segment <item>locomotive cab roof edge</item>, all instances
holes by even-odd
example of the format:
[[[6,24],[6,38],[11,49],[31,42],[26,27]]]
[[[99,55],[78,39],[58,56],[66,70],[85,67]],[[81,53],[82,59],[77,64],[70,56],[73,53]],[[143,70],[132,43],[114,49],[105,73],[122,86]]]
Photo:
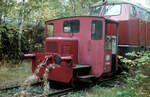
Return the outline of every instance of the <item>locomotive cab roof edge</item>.
[[[100,16],[72,16],[70,17],[66,17],[53,19],[51,20],[45,21],[45,24],[47,24],[47,22],[58,20],[70,18],[70,19],[73,18],[85,17],[98,18],[103,18],[104,19],[106,23],[112,23],[119,24],[119,21],[114,20],[112,19],[108,19],[104,17]]]

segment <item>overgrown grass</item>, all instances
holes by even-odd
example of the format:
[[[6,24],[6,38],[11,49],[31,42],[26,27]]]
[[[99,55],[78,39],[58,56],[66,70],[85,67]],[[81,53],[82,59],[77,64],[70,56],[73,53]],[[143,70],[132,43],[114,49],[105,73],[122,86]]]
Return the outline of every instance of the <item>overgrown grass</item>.
[[[16,82],[20,82],[24,80],[29,76],[32,74],[32,70],[31,66],[32,68],[31,61],[29,60],[27,61],[25,61],[21,64],[17,64],[13,65],[15,64],[12,64],[8,63],[10,64],[6,63],[5,65],[0,65],[0,86]]]
[[[88,90],[75,93],[70,93],[69,92],[68,97],[150,97],[150,52],[137,52],[139,53],[131,52],[133,53],[128,53],[127,55],[132,57],[132,59],[125,58],[121,57],[122,62],[128,65],[131,70],[128,72],[123,72],[123,76],[121,77],[125,78],[126,84],[123,86],[116,85],[115,87],[111,88],[102,87],[98,85],[95,86]]]
[[[122,87],[122,88],[118,86],[111,88],[106,88],[98,86],[94,86],[94,87],[86,91],[82,91],[75,93],[70,93],[66,96],[69,97],[150,97],[150,95],[141,91],[142,90],[138,90],[134,88],[128,87]]]
[[[86,93],[86,96],[89,97],[140,97],[140,93],[136,90],[132,88],[133,89],[125,87],[121,88],[117,86],[116,87],[110,88],[104,88],[100,87],[96,88],[98,87],[94,87],[93,86],[92,91]]]

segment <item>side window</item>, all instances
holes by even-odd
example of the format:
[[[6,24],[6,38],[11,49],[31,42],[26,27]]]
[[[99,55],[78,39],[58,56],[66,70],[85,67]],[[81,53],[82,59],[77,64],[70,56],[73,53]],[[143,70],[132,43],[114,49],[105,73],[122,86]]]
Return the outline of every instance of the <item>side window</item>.
[[[148,19],[148,15],[147,11],[141,8],[138,8],[139,18],[143,20],[147,20]]]
[[[101,28],[103,28],[102,23],[102,21],[98,20],[93,20],[92,22],[92,26],[91,39],[94,40],[101,40],[102,38],[102,33],[103,29]]]
[[[143,12],[141,8],[138,8],[139,18],[142,19]]]
[[[134,6],[131,6],[130,8],[130,12],[131,16],[136,17],[137,13],[136,14],[136,10]]]
[[[148,20],[150,23],[150,13],[148,13]]]
[[[149,13],[146,11],[145,10],[144,20],[148,21],[148,19]]]
[[[48,24],[47,27],[47,37],[52,37],[54,32],[54,24],[52,23],[50,24]]]
[[[76,33],[80,31],[80,21],[78,20],[68,20],[64,21],[63,27],[64,31],[65,32],[69,32]]]
[[[102,16],[116,16],[121,14],[121,5],[117,5],[119,4],[115,5],[108,5],[104,6],[102,14]]]

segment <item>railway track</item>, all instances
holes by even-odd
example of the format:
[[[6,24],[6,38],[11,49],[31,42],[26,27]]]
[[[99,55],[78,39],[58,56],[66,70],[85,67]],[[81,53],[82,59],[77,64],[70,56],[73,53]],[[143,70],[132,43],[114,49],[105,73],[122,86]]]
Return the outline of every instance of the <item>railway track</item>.
[[[12,84],[1,86],[0,87],[0,91],[7,90],[15,88],[17,88],[21,87],[22,84],[18,82]],[[39,82],[32,83],[31,86],[41,84],[40,80]]]
[[[0,86],[0,91],[5,90],[16,88],[20,87],[21,85],[21,84],[17,82],[18,83],[15,83],[3,86]]]
[[[58,97],[68,94],[70,92],[74,92],[82,90],[87,89],[87,85],[86,87],[71,88],[61,89],[63,90],[56,90],[58,89],[54,90],[46,95],[48,97]],[[111,88],[111,85],[109,84],[113,84],[113,81],[111,80],[115,80],[118,78],[114,77],[110,77],[112,78],[104,78],[99,80],[96,84],[100,84],[101,85],[102,84],[108,86],[110,85]],[[15,88],[18,88],[22,85],[19,83],[15,83],[13,84],[12,84],[0,87],[0,91],[5,91],[3,90],[8,91],[9,90],[10,91]],[[33,91],[35,92],[33,93],[38,95],[33,95],[33,97],[45,97],[42,93],[42,92],[37,91]],[[40,85],[39,81],[38,83],[31,84],[34,85],[38,85],[39,84]]]
[[[51,93],[50,93],[47,95],[45,96],[50,97],[59,97],[65,95],[70,92],[77,90],[77,89],[73,88],[69,88],[67,89],[59,90],[55,92]],[[39,95],[36,97],[44,97],[44,95]],[[79,90],[80,89],[78,89],[78,90]]]

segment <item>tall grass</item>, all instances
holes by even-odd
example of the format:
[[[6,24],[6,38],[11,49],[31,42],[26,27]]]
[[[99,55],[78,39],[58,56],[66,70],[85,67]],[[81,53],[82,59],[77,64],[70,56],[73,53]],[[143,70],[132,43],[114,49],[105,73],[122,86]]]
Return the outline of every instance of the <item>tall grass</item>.
[[[25,61],[21,64],[16,64],[14,65],[10,63],[5,62],[7,63],[3,63],[3,65],[0,65],[0,86],[4,85],[9,83],[20,82],[24,80],[29,76],[32,74],[32,70],[31,61]]]

